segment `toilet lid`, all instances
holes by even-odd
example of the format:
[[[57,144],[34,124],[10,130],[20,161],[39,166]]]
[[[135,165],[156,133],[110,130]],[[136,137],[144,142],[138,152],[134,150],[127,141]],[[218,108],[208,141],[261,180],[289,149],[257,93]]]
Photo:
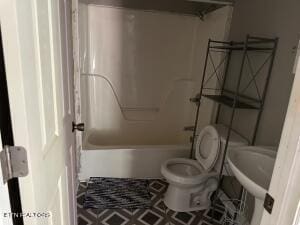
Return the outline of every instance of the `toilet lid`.
[[[211,170],[214,166],[217,160],[218,155],[220,146],[220,138],[218,133],[215,127],[209,125],[209,126],[204,127],[201,131],[198,137],[196,144],[195,156],[198,161],[206,171],[207,171]]]

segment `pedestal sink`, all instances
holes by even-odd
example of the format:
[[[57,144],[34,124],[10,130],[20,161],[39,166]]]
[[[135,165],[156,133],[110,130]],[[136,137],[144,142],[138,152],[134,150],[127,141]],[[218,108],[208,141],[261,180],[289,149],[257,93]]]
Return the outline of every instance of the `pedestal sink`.
[[[251,225],[259,225],[260,223],[263,211],[263,202],[266,194],[269,188],[275,160],[276,156],[276,151],[271,147],[246,146],[244,147],[240,147],[228,149],[227,159],[231,169],[238,181],[242,184],[245,189],[255,197],[255,203],[254,212],[251,221]]]

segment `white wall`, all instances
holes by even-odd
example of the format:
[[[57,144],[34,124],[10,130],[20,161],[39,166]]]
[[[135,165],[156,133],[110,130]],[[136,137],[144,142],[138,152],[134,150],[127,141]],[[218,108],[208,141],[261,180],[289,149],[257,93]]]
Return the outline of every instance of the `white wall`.
[[[194,121],[196,106],[189,102],[189,98],[194,96],[199,91],[204,59],[208,38],[223,40],[226,36],[230,12],[230,8],[221,9],[209,15],[204,22],[197,17],[169,13],[142,11],[81,4],[79,15],[81,20],[79,34],[80,38],[81,62],[81,90],[82,118],[87,125],[87,129],[95,129],[99,134],[99,144],[109,145],[164,144],[177,144],[188,143],[191,132],[182,131],[184,127],[193,125]],[[203,111],[200,124],[208,124],[211,119],[213,104],[209,102],[204,104]],[[98,76],[89,76],[96,73]]]
[[[265,102],[265,106],[262,117],[257,136],[257,144],[266,145],[278,145],[287,107],[294,75],[292,72],[295,55],[293,48],[297,46],[298,40],[300,37],[300,26],[299,28],[300,15],[299,11],[300,7],[300,1],[292,0],[288,1],[274,0],[254,0],[250,1],[240,0],[235,2],[230,34],[230,39],[235,40],[243,40],[247,34],[258,36],[279,37],[279,43],[269,87]],[[241,131],[244,135],[251,136],[250,130],[253,130],[252,123],[256,114],[252,111],[238,111],[234,127]],[[228,121],[228,112],[223,111],[222,121]]]

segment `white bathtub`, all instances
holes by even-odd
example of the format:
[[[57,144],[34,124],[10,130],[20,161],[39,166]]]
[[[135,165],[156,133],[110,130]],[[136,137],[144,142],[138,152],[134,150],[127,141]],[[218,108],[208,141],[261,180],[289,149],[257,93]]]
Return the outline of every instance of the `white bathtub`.
[[[81,165],[79,176],[79,180],[82,181],[86,180],[90,177],[107,177],[130,178],[161,178],[160,168],[162,163],[169,158],[182,157],[188,157],[190,152],[190,145],[147,145],[125,146],[100,146],[94,145],[88,142],[89,138],[87,136],[84,141],[80,159]]]

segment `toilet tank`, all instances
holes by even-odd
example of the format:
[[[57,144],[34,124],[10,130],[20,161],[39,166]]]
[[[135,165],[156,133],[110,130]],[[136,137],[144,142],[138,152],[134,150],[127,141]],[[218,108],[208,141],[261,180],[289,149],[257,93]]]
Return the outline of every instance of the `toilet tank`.
[[[216,171],[220,171],[221,167],[221,164],[224,152],[227,136],[228,131],[228,127],[222,124],[215,124],[214,126],[218,132],[220,137],[220,144],[219,155],[214,168],[215,168]],[[232,130],[231,131],[230,138],[228,144],[228,148],[233,147],[244,146],[249,145],[249,142],[244,138],[240,135]],[[225,167],[223,171],[223,175],[232,175],[226,158],[225,159]]]

